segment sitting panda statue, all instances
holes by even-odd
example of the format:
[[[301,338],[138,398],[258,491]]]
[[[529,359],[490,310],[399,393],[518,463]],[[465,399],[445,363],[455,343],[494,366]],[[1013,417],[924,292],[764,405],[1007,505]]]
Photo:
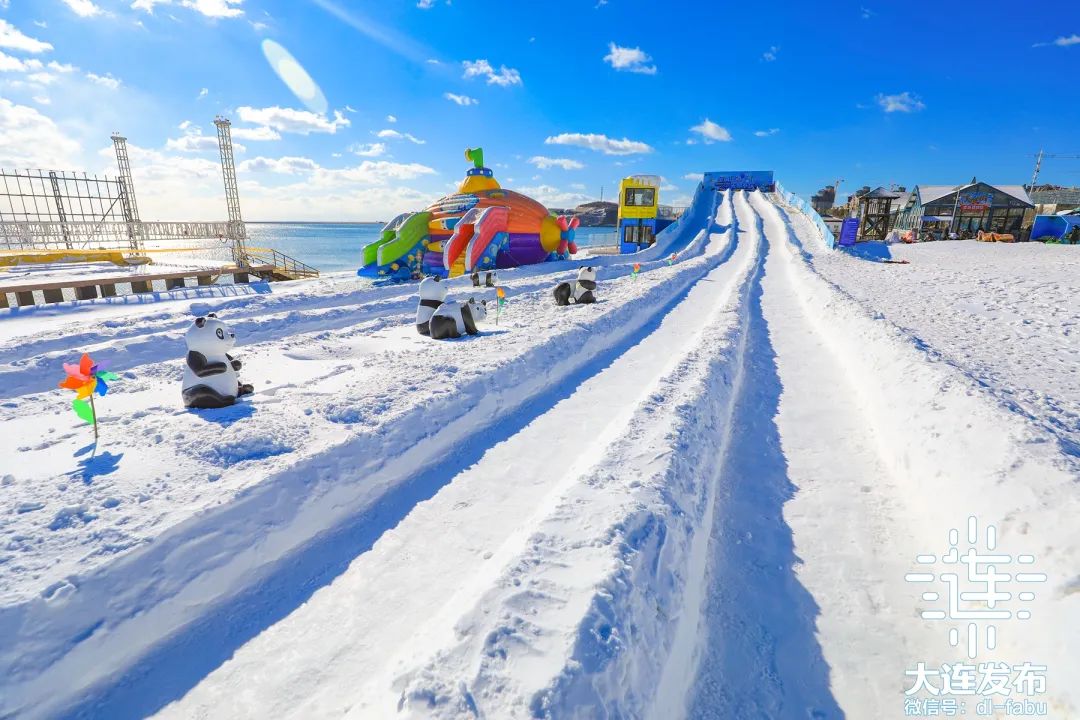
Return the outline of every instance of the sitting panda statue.
[[[482,283],[484,287],[496,287],[497,283],[497,275],[496,271],[476,271],[471,274],[471,278],[473,287],[481,287]]]
[[[204,317],[198,317],[184,335],[188,351],[183,379],[182,394],[185,407],[206,409],[232,406],[238,397],[254,392],[252,385],[239,383],[237,372],[241,367],[240,361],[233,358],[226,352],[235,345],[235,336],[215,314],[211,313]]]
[[[472,297],[467,302],[461,303],[451,300],[443,303],[433,314],[430,321],[430,336],[434,339],[447,339],[458,338],[466,334],[475,335],[479,333],[476,323],[487,318],[486,300],[478,302]]]
[[[419,334],[426,336],[430,334],[429,329],[429,321],[434,313],[446,299],[447,293],[447,285],[436,276],[423,279],[419,286],[419,302],[416,317],[416,328]]]
[[[597,286],[596,279],[596,269],[590,266],[580,268],[576,281],[559,283],[554,289],[553,293],[557,306],[564,306],[572,304],[585,304],[596,303],[594,292]]]

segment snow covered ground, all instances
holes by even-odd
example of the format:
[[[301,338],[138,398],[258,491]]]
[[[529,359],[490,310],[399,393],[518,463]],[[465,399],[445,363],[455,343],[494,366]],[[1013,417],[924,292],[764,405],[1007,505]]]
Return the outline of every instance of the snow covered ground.
[[[900,249],[911,265],[885,265],[823,250],[807,219],[756,194],[699,192],[689,212],[645,254],[601,257],[598,304],[557,309],[549,293],[578,263],[538,265],[504,274],[509,306],[480,336],[440,343],[418,336],[412,326],[416,287],[376,288],[343,274],[286,285],[210,288],[16,311],[0,316],[0,639],[0,717],[324,718],[435,717],[903,717],[908,668],[960,660],[943,623],[921,619],[923,587],[904,581],[920,554],[945,552],[949,528],[964,528],[969,515],[996,526],[1000,551],[1033,554],[1048,580],[1030,603],[1031,620],[1002,622],[992,659],[1046,664],[1048,717],[1071,717],[1080,709],[1078,644],[1077,413],[1074,257],[1068,248],[944,243]],[[180,407],[183,334],[194,313],[212,310],[232,325],[253,398],[231,409],[194,413]],[[99,405],[103,436],[96,453],[55,383],[83,350],[122,375]],[[452,294],[495,298],[459,279]]]

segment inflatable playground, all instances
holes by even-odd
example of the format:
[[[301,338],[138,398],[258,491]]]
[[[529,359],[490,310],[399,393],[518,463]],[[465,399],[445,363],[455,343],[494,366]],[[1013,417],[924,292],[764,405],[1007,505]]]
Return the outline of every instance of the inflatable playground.
[[[363,248],[363,264],[357,275],[392,282],[415,280],[427,276],[450,278],[485,270],[511,268],[554,260],[565,260],[578,250],[573,240],[578,219],[551,214],[543,204],[527,196],[501,187],[490,169],[484,166],[482,148],[466,149],[466,158],[474,163],[455,194],[441,198],[423,211],[399,215],[384,227],[379,239]]]

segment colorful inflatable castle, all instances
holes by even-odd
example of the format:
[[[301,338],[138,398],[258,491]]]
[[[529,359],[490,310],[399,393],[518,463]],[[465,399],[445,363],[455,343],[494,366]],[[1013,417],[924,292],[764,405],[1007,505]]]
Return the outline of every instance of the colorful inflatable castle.
[[[480,270],[516,267],[550,260],[567,259],[577,251],[573,236],[579,220],[564,216],[556,217],[537,201],[519,193],[501,188],[490,169],[483,166],[483,150],[478,148],[466,150],[466,158],[474,163],[456,193],[442,198],[421,212],[401,214],[383,228],[380,239],[363,248],[363,265],[357,273],[361,276],[400,281],[429,276],[454,277]]]

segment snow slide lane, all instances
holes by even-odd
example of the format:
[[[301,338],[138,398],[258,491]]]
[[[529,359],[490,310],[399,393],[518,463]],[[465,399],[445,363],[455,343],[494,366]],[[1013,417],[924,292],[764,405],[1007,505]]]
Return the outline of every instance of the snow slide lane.
[[[633,612],[655,615],[658,601],[677,611],[679,591],[654,593],[655,577],[627,586],[625,574],[635,561],[643,574],[675,572],[663,585],[680,585],[695,574],[685,565],[695,523],[679,519],[671,492],[694,514],[707,506],[708,485],[685,476],[701,467],[670,452],[671,433],[681,425],[703,460],[716,448],[687,414],[700,402],[702,386],[711,374],[731,382],[720,370],[729,370],[743,287],[759,252],[759,241],[741,239],[729,261],[712,270],[608,366],[574,387],[567,397],[488,450],[479,462],[456,476],[430,500],[417,505],[406,518],[303,607],[256,638],[186,696],[160,713],[159,718],[254,718],[389,717],[398,709],[413,717],[456,717],[471,710],[488,717],[526,716],[539,708],[569,718],[581,684],[613,704],[624,703],[625,686],[604,694],[598,675],[617,683],[616,658],[607,670],[595,663],[588,673],[576,671],[595,648],[594,630],[615,656],[618,642],[632,643]],[[615,588],[643,592],[624,616],[603,622],[600,609]],[[667,555],[673,567],[660,569],[627,550],[636,546]],[[713,242],[732,242],[731,205],[724,205],[716,222],[729,229]],[[671,482],[672,464],[680,467],[683,489]],[[727,393],[721,381],[713,403],[722,408]]]
[[[737,411],[741,433],[730,461],[732,471],[720,489],[710,566],[710,596],[702,618],[702,653],[696,691],[686,710],[688,717],[901,717],[907,687],[904,671],[923,661],[931,668],[961,660],[963,653],[949,647],[946,626],[920,619],[922,587],[903,581],[919,554],[945,550],[949,528],[964,528],[969,514],[997,527],[999,553],[1036,552],[1052,583],[1031,603],[1032,620],[1000,624],[997,649],[980,651],[979,661],[1036,662],[1048,666],[1048,704],[1054,717],[1071,717],[1078,703],[1072,679],[1078,674],[1075,628],[1077,528],[1066,519],[1076,514],[1075,480],[1052,448],[1022,416],[1006,412],[973,382],[947,363],[935,362],[892,325],[852,304],[842,293],[814,273],[802,255],[800,242],[813,242],[811,235],[796,236],[786,212],[754,197],[770,243],[758,323],[752,323],[745,398]]]
[[[246,640],[291,611],[421,501],[478,458],[491,442],[525,424],[615,357],[666,314],[698,280],[729,258],[733,248],[726,235],[697,233],[703,254],[636,280],[624,276],[608,285],[612,297],[633,289],[622,304],[606,302],[578,309],[577,321],[510,364],[427,405],[406,412],[378,434],[364,433],[287,467],[229,501],[171,529],[157,541],[92,575],[75,579],[67,591],[0,612],[0,628],[14,640],[1,655],[5,679],[0,698],[0,713],[35,708],[31,716],[73,715],[139,717],[182,694]],[[446,345],[466,351],[468,342]]]

